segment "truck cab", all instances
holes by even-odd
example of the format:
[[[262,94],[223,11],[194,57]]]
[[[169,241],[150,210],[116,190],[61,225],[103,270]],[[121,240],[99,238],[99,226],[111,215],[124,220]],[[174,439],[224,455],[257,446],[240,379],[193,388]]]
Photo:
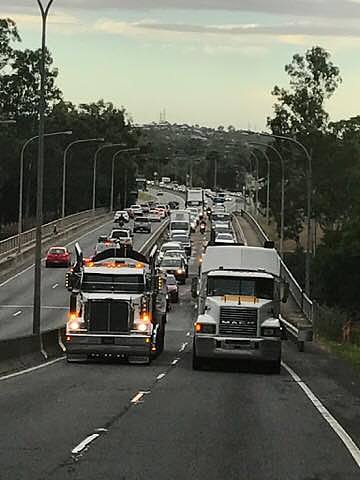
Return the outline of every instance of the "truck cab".
[[[211,245],[207,249],[202,262],[199,283],[192,286],[193,296],[198,296],[198,316],[194,327],[193,368],[199,370],[207,359],[250,359],[266,362],[273,372],[280,372],[282,331],[279,317],[281,300],[286,301],[286,288],[280,278],[280,261],[275,249],[243,246],[244,245],[215,246]]]
[[[166,287],[164,275],[155,268],[155,251],[149,259],[124,245],[119,248],[106,250],[87,260],[83,260],[81,249],[76,245],[77,260],[67,279],[68,290],[71,291],[69,319],[66,330],[66,354],[68,362],[83,361],[90,359],[111,358],[127,359],[131,363],[150,363],[152,358],[163,351],[166,319]]]

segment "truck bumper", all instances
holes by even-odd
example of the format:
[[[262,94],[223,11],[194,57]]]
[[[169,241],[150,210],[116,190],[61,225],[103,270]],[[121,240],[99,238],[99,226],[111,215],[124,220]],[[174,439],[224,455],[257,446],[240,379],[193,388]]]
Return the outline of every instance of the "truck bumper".
[[[250,359],[262,361],[278,361],[281,357],[281,339],[271,339],[255,338],[249,339],[243,338],[217,337],[195,335],[194,340],[194,345],[196,356],[203,358],[234,359]]]
[[[152,344],[150,336],[142,335],[103,335],[81,334],[66,334],[66,354],[68,359],[72,361],[82,361],[90,359],[111,358],[120,358],[137,361],[142,359],[145,361],[150,357]]]

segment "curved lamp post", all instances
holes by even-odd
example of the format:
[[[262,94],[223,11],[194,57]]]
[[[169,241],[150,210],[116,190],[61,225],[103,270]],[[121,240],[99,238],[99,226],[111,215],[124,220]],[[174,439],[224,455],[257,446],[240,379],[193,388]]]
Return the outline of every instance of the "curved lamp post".
[[[95,138],[91,139],[87,139],[77,140],[73,142],[70,143],[66,148],[63,155],[62,187],[62,213],[61,215],[63,219],[65,216],[66,192],[66,173],[67,159],[68,153],[73,146],[78,144],[96,142],[104,142],[104,138]]]
[[[114,187],[115,167],[115,161],[118,156],[122,153],[135,152],[137,152],[141,149],[137,147],[133,148],[131,148],[119,150],[113,155],[112,160],[111,179],[110,200],[110,214],[113,210],[114,200]]]

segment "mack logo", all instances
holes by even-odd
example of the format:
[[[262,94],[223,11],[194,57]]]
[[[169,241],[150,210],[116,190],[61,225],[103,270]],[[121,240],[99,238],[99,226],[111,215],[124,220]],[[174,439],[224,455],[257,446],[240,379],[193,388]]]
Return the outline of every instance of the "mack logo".
[[[223,320],[220,322],[224,325],[232,325],[236,326],[247,325],[252,325],[255,323],[250,321],[246,321],[238,320],[240,321],[230,320]]]

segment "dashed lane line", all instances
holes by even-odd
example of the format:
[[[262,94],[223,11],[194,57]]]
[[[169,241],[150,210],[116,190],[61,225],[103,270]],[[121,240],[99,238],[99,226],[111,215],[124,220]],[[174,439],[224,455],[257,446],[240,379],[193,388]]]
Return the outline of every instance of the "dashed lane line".
[[[19,316],[22,312],[22,310],[19,310],[12,315],[15,317]]]
[[[159,374],[156,378],[156,380],[160,380],[166,376],[166,373],[163,373]]]

